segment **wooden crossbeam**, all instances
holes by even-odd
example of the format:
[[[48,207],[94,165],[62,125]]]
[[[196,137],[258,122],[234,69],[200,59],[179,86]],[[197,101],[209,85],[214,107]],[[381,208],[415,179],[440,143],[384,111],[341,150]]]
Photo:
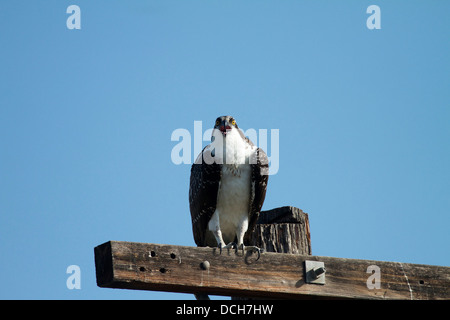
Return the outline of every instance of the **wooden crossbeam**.
[[[270,298],[303,299],[321,298],[348,299],[450,299],[450,267],[379,261],[274,253],[263,253],[258,261],[256,255],[249,252],[244,256],[240,253],[224,250],[221,255],[216,248],[207,248],[141,243],[110,241],[95,247],[95,257],[97,284],[101,287],[191,293],[204,293],[217,295]],[[306,283],[305,260],[323,262],[325,267],[325,284]]]

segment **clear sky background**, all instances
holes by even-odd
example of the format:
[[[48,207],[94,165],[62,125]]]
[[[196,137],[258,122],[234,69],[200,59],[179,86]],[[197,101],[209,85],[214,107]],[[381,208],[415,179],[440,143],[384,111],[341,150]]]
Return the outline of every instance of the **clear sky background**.
[[[270,177],[264,210],[291,204],[309,213],[313,255],[441,265],[450,266],[450,34],[450,1],[86,1],[22,1],[2,0],[0,8],[0,299],[192,299],[193,295],[106,289],[96,287],[93,247],[110,240],[118,240],[194,246],[188,203],[189,164],[176,165],[171,161],[172,131],[183,127],[193,134],[194,120],[203,121],[203,130],[212,127],[217,115],[233,115],[242,129],[280,129],[279,173]],[[81,290],[66,288],[66,267],[75,264],[81,268]],[[67,6],[74,4],[81,8],[81,31],[66,28]],[[366,8],[373,3],[381,8],[381,30],[368,30]]]

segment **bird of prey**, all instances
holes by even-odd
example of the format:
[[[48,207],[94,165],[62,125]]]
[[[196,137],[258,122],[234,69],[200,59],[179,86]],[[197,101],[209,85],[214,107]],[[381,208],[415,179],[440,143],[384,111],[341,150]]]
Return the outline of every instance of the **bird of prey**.
[[[216,119],[211,139],[211,144],[207,145],[198,156],[191,169],[189,196],[189,201],[194,239],[198,247],[218,247],[221,253],[224,248],[235,248],[236,252],[248,250],[256,251],[260,258],[260,250],[253,246],[245,247],[244,243],[249,244],[265,197],[268,179],[268,159],[266,153],[261,149],[256,147],[243,133],[239,128],[234,118],[230,116],[221,116]]]

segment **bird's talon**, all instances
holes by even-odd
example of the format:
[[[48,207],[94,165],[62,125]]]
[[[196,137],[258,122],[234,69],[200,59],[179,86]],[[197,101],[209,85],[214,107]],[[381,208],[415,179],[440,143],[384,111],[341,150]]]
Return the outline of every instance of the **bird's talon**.
[[[222,253],[222,249],[232,249],[236,247],[236,244],[234,242],[230,242],[230,243],[224,246],[223,245],[222,243],[218,245],[219,251],[221,255]]]
[[[233,242],[228,243],[224,248],[227,249],[232,249],[237,245]]]
[[[256,261],[258,261],[260,259],[261,253],[264,251],[259,248],[255,246],[247,246],[247,247],[242,244],[243,245],[239,246],[239,249],[241,249],[243,253],[243,257],[245,255],[245,251],[252,253],[250,254],[257,253],[257,257]],[[237,254],[238,250],[238,248],[236,252]]]
[[[242,250],[243,256],[245,252],[245,247],[242,243],[241,245],[236,245],[235,252],[236,255],[239,255],[239,250]]]

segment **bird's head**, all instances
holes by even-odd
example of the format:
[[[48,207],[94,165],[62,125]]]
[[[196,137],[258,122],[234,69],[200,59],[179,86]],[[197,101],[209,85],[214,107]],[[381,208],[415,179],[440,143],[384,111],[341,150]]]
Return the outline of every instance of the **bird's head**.
[[[221,116],[216,119],[214,129],[216,129],[220,131],[224,137],[226,136],[228,132],[235,128],[238,129],[237,123],[236,123],[235,119],[231,116]]]

